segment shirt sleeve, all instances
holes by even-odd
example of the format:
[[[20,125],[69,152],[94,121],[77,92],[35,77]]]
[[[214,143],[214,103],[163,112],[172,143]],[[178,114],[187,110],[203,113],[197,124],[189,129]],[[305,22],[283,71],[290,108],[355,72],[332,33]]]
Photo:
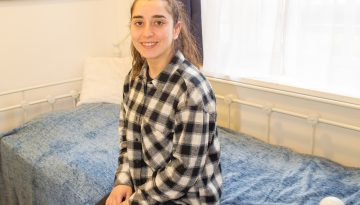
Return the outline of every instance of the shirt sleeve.
[[[118,160],[118,167],[115,174],[115,179],[114,186],[121,185],[128,185],[132,187],[133,187],[132,181],[131,178],[129,171],[129,165],[127,153],[128,146],[127,145],[128,143],[126,137],[125,117],[126,117],[125,101],[128,90],[129,74],[126,79],[124,84],[123,95],[123,102],[121,103],[121,107],[119,124],[119,128],[118,132],[120,137],[120,150]]]
[[[174,152],[171,160],[164,168],[160,170],[133,194],[130,199],[131,204],[157,204],[174,199],[181,198],[199,179],[200,174],[205,165],[210,138],[209,125],[210,114],[204,107],[202,102],[195,101],[191,98],[187,98],[186,102],[181,106],[175,117],[175,128],[173,141],[174,145]]]

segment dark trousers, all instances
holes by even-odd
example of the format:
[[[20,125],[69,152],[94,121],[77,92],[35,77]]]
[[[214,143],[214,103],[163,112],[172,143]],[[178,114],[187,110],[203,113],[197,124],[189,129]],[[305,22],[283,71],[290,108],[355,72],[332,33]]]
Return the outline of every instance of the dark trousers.
[[[97,205],[105,205],[106,203],[107,197],[108,199],[109,194],[108,194],[104,196],[100,201],[95,204]]]
[[[100,201],[95,204],[97,205],[105,205],[106,203],[107,197],[108,199],[109,194],[108,194],[104,196]],[[177,203],[171,201],[169,201],[161,204],[165,205],[177,205]]]

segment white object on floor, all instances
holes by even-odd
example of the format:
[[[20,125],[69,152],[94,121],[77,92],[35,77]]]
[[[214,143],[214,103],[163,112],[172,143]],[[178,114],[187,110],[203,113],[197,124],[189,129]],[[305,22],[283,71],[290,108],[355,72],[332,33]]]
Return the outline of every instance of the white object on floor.
[[[345,205],[343,201],[336,197],[330,196],[324,198],[320,201],[319,205]]]

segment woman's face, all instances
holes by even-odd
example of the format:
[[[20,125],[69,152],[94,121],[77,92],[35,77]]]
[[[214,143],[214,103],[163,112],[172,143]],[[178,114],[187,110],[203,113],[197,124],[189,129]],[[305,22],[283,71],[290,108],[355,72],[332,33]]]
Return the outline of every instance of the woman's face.
[[[174,24],[172,16],[167,9],[168,6],[166,1],[158,0],[138,0],[135,4],[132,13],[130,30],[133,44],[136,49],[142,56],[148,60],[164,60],[168,58],[173,55],[173,41],[178,37],[180,30],[180,23]]]

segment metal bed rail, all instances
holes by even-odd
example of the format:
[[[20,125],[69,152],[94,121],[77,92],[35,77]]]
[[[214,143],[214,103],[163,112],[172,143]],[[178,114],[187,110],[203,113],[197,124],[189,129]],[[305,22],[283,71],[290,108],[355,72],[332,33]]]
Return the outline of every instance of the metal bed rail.
[[[49,95],[44,99],[42,99],[34,101],[27,101],[25,94],[26,92],[43,88],[52,87],[67,84],[79,82],[83,79],[81,78],[74,78],[76,79],[72,79],[53,83],[39,85],[37,86],[33,86],[21,89],[14,90],[1,93],[0,92],[0,97],[18,93],[21,93],[22,97],[21,103],[19,104],[14,105],[2,108],[0,108],[0,113],[16,109],[22,109],[23,113],[23,117],[22,122],[26,122],[27,118],[27,111],[29,108],[29,106],[31,106],[42,103],[49,103],[53,112],[54,108],[54,104],[55,104],[57,100],[68,98],[72,98],[73,102],[73,106],[75,107],[79,96],[79,92],[75,90],[70,90],[68,94],[64,94],[56,96],[50,95]]]

